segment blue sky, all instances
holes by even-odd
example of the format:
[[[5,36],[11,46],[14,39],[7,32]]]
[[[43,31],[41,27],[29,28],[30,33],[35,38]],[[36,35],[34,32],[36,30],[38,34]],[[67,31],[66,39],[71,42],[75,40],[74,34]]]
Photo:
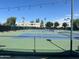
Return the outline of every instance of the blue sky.
[[[68,0],[0,0],[0,23],[4,23],[8,17],[14,16],[17,17],[17,22],[21,22],[22,21],[22,17],[25,17],[25,21],[31,21],[37,19],[35,18],[39,18],[43,20],[45,17],[47,20],[48,21],[58,21],[56,20],[61,21],[59,20],[63,21],[64,18],[70,17],[71,10],[70,9],[71,6],[70,3],[72,1]],[[74,18],[79,18],[79,0],[74,0]]]

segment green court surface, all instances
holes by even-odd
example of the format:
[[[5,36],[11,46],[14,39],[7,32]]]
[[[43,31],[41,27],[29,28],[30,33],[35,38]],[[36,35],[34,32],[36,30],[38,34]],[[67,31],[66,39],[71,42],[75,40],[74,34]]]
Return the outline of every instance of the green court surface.
[[[21,36],[23,34],[25,36],[27,35],[25,34],[30,35],[30,34],[35,35],[42,35],[46,34],[56,36],[54,35],[58,35],[56,37],[60,35],[60,34],[57,33],[60,31],[53,31],[55,32],[50,31],[38,30],[19,30],[21,31],[16,31],[4,32],[0,32],[0,46],[3,45],[4,45],[4,47],[0,47],[0,49],[12,51],[16,51],[29,52],[33,52],[34,48],[36,51],[37,52],[62,52],[66,50],[69,50],[70,48],[70,40],[69,39],[71,38],[63,38],[63,40],[60,38],[59,40],[55,38],[51,38],[51,42],[50,42],[45,39],[49,39],[47,38],[40,38],[36,37],[36,38],[31,37],[33,38],[28,37],[15,37],[17,36]],[[78,50],[79,46],[79,40],[78,39],[74,39],[73,42],[73,50]],[[50,43],[52,42],[55,44]],[[60,36],[63,37],[63,35]],[[34,41],[35,38],[35,42]],[[35,45],[33,44],[35,43]],[[61,49],[62,48],[64,49]]]

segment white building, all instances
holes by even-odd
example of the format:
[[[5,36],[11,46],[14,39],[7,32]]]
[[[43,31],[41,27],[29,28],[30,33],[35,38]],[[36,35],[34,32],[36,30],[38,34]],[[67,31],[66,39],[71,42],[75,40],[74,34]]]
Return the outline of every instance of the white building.
[[[36,23],[26,22],[17,22],[16,25],[18,26],[22,26],[33,27],[38,27],[39,28],[40,27],[40,23]]]
[[[18,26],[22,26],[31,27],[36,27],[40,28],[41,23],[39,22],[40,23],[32,22],[34,23],[28,22],[16,22],[17,27]],[[62,27],[62,25],[64,22],[68,24],[67,28],[68,27],[70,27],[70,20],[64,20],[60,19],[62,20],[54,20],[53,23],[58,22],[59,24],[58,28]],[[45,27],[45,23],[44,22],[43,27]],[[52,22],[52,21],[51,20],[51,22]]]

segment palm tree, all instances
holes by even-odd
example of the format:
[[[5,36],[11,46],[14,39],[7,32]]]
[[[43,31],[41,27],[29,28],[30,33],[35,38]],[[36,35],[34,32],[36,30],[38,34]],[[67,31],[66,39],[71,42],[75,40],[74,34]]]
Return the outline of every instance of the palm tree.
[[[40,26],[42,29],[44,27],[44,23],[42,19],[41,21]]]
[[[38,17],[36,20],[36,23],[39,23],[40,21],[40,19]]]
[[[23,21],[22,22],[24,27],[25,17],[22,17]]]

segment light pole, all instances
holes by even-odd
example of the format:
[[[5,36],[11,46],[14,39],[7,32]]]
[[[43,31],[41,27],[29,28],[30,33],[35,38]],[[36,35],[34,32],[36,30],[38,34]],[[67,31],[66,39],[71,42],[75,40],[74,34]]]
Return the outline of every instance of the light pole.
[[[25,17],[22,17],[23,21],[22,20],[23,26],[23,31],[25,28],[24,29],[25,23]]]
[[[44,26],[46,30],[46,25],[45,27],[46,22],[46,18],[44,18],[44,22],[45,20],[44,25]]]
[[[72,41],[73,37],[72,35],[73,29],[73,14],[74,4],[74,0],[71,0],[71,22],[70,20],[71,24],[71,28],[70,37],[70,51],[72,52],[73,49],[72,48],[73,44],[72,46],[73,43]]]

